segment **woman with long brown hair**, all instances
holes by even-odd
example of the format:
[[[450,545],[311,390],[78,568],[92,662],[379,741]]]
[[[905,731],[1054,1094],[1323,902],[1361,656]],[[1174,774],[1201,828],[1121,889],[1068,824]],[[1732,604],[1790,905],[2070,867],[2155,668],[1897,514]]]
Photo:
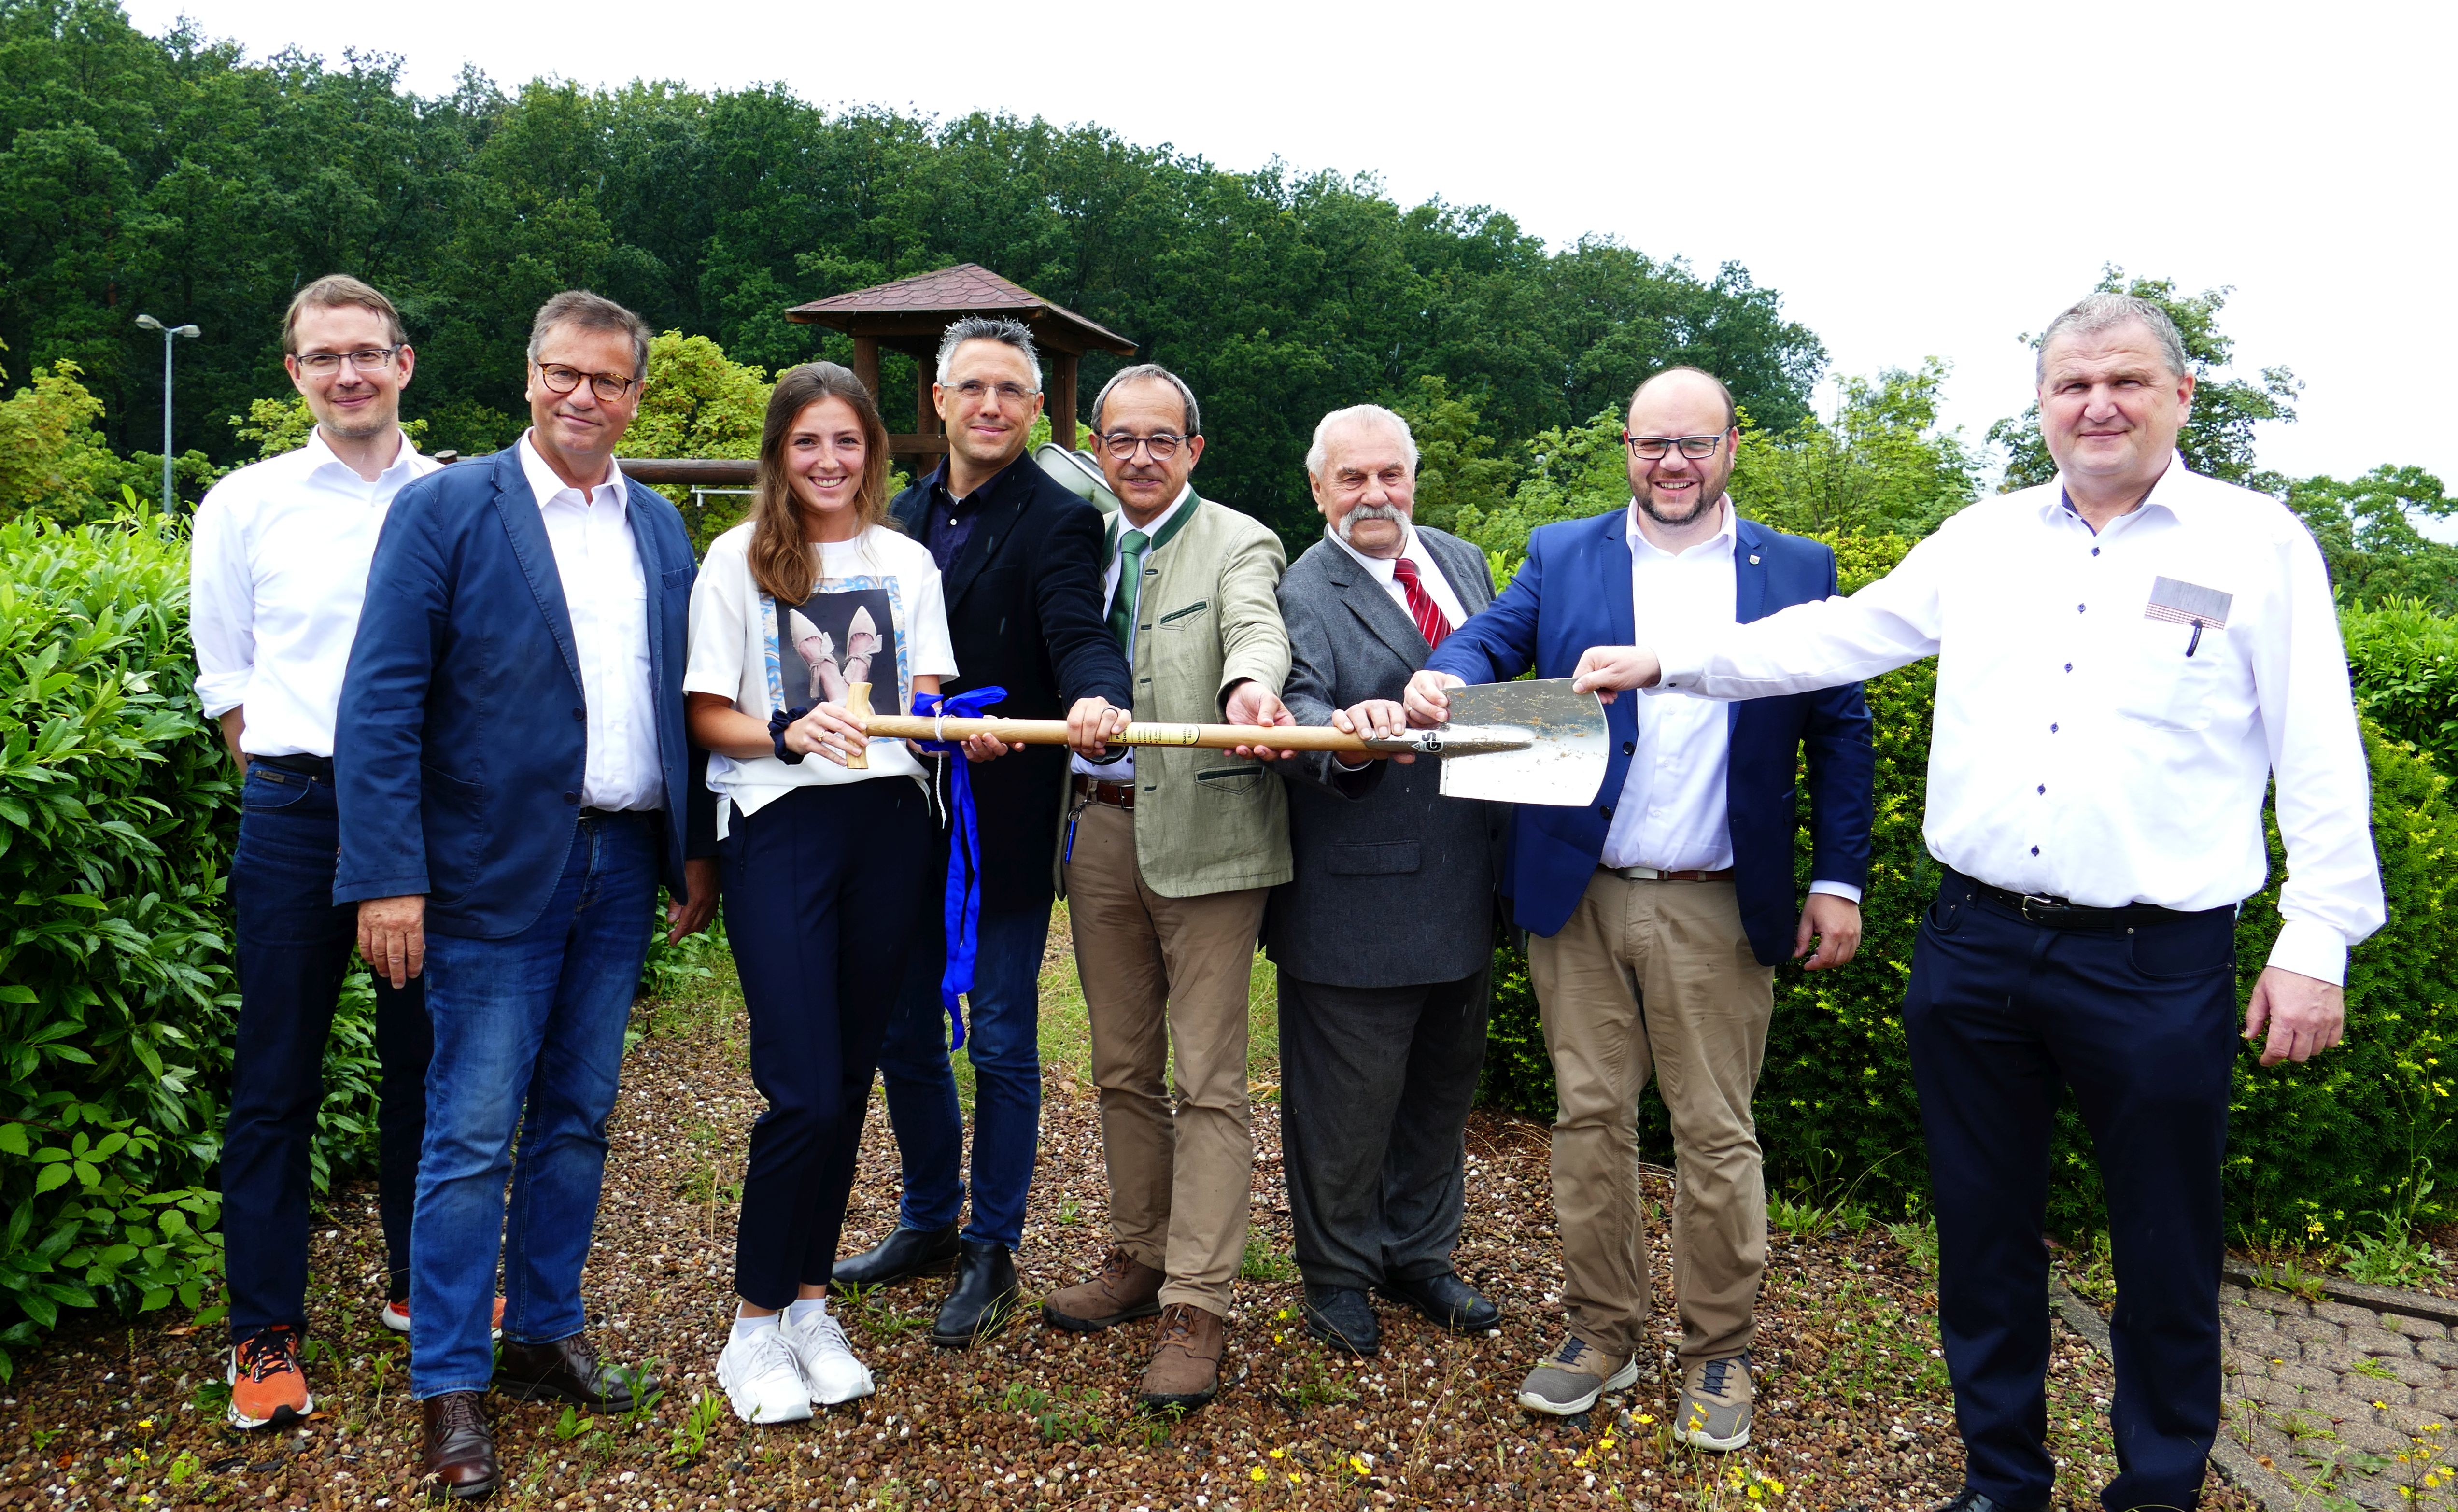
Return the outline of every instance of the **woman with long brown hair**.
[[[864,682],[875,712],[899,712],[955,673],[939,571],[928,550],[886,526],[887,436],[869,393],[845,367],[820,362],[781,374],[766,410],[752,516],[713,542],[693,594],[686,690],[692,736],[712,753],[710,781],[719,796],[720,894],[748,1011],[754,1081],[770,1105],[753,1129],[738,1232],[738,1314],[717,1375],[744,1421],[776,1422],[809,1418],[812,1402],[837,1403],[871,1393],[873,1382],[826,1308],[826,1291],[851,1183],[860,1127],[915,920],[929,919],[936,825],[923,766],[901,740],[870,740],[839,698]]]

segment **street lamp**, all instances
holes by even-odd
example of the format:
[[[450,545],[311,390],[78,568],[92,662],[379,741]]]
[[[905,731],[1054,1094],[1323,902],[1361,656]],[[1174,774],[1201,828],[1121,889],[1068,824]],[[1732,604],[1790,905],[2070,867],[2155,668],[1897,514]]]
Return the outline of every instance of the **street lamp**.
[[[152,316],[140,314],[135,322],[141,330],[161,332],[164,341],[163,403],[163,459],[162,502],[165,518],[176,515],[177,507],[174,487],[173,444],[173,349],[176,338],[196,338],[201,335],[196,324],[168,327]]]

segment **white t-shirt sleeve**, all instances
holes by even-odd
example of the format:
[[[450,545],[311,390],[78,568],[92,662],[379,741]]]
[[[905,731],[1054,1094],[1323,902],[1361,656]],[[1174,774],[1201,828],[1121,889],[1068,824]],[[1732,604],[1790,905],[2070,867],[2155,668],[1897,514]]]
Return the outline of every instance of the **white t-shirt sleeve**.
[[[946,615],[943,578],[924,550],[924,565],[914,572],[915,590],[906,627],[909,641],[910,670],[913,675],[935,675],[947,680],[959,674]]]
[[[742,705],[745,661],[748,652],[755,588],[750,576],[746,553],[737,532],[729,531],[713,543],[696,581],[689,610],[687,667],[683,683],[684,691],[717,694]]]

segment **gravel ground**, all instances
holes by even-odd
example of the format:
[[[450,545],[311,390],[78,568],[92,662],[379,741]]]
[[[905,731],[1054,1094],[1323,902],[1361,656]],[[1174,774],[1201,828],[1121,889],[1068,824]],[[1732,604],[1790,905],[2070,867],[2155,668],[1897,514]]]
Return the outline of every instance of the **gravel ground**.
[[[711,1377],[730,1313],[731,1243],[745,1136],[759,1105],[744,1067],[738,1007],[721,987],[698,1004],[645,1005],[619,1106],[588,1293],[594,1334],[613,1360],[650,1365],[667,1389],[635,1421],[499,1401],[492,1407],[508,1484],[491,1504],[530,1508],[1036,1506],[1242,1512],[1283,1506],[1807,1507],[1885,1512],[1938,1502],[1959,1486],[1961,1457],[1935,1335],[1926,1232],[1910,1226],[1775,1237],[1760,1316],[1755,1443],[1732,1457],[1673,1448],[1666,1426],[1678,1379],[1662,1368],[1582,1419],[1536,1420],[1511,1401],[1517,1380],[1557,1336],[1558,1251],[1552,1236],[1545,1128],[1480,1111],[1469,1125],[1469,1212],[1457,1269],[1505,1309],[1495,1335],[1459,1339],[1386,1306],[1382,1357],[1364,1363],[1323,1351],[1297,1326],[1272,1065],[1258,1059],[1254,1238],[1230,1327],[1227,1388],[1212,1406],[1177,1421],[1142,1416],[1133,1403],[1153,1324],[1079,1337],[1026,1321],[967,1354],[934,1350],[921,1334],[947,1282],[919,1277],[846,1307],[851,1335],[881,1384],[877,1397],[782,1429],[748,1429],[725,1411]],[[377,1326],[382,1251],[371,1188],[341,1193],[321,1218],[314,1248],[309,1376],[321,1409],[302,1433],[240,1436],[220,1423],[219,1332],[174,1324],[72,1327],[28,1359],[0,1404],[0,1507],[389,1506],[417,1497],[418,1410],[406,1395],[406,1345]],[[1019,1267],[1029,1294],[1054,1292],[1096,1266],[1107,1237],[1095,1104],[1074,1066],[1048,1069],[1041,1162]],[[2111,1375],[2088,1344],[2060,1333],[2050,1412],[2063,1503],[2089,1504],[2114,1468],[2104,1414]],[[898,1174],[876,1097],[845,1245],[865,1247],[892,1226]],[[1671,1315],[1661,1225],[1670,1174],[1650,1171],[1659,1312]],[[2205,1506],[2253,1506],[2215,1479]]]

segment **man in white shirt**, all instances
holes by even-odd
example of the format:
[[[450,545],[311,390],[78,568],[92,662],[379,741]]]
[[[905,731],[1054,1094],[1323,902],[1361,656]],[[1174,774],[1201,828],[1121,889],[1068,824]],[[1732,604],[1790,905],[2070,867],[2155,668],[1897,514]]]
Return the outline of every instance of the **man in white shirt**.
[[[1368,1295],[1377,1290],[1455,1333],[1481,1334],[1498,1322],[1498,1309],[1452,1270],[1464,1209],[1464,1125],[1477,1089],[1485,1048],[1495,932],[1495,855],[1509,806],[1441,797],[1438,759],[1401,765],[1301,752],[1278,763],[1287,783],[1293,874],[1270,898],[1263,937],[1278,969],[1282,1144],[1305,1330],[1338,1349],[1367,1357],[1378,1352],[1381,1327]],[[1323,417],[1307,458],[1310,486],[1326,530],[1285,572],[1277,591],[1293,655],[1284,699],[1300,724],[1353,725],[1356,705],[1395,698],[1427,655],[1493,597],[1487,559],[1475,546],[1412,522],[1418,449],[1404,419],[1382,406],[1357,405]]]
[[[1659,700],[1608,709],[1612,763],[1594,808],[1521,808],[1502,885],[1523,928],[1558,1095],[1552,1159],[1554,1200],[1564,1251],[1567,1337],[1525,1377],[1517,1400],[1531,1412],[1573,1415],[1635,1378],[1640,1353],[1656,1351],[1637,1178],[1636,1106],[1653,1073],[1669,1112],[1677,1171],[1671,1232],[1684,1383],[1672,1432],[1693,1447],[1732,1451],[1748,1443],[1753,1396],[1747,1363],[1765,1253],[1765,1184],[1751,1106],[1772,1012],[1774,965],[1791,954],[1816,970],[1847,963],[1857,947],[1873,802],[1869,715],[1856,684],[1703,711]],[[1622,511],[1538,528],[1513,581],[1492,606],[1444,642],[1408,684],[1409,715],[1439,709],[1444,686],[1571,673],[1588,647],[1635,624],[1668,629],[1741,623],[1834,591],[1837,568],[1828,548],[1743,519],[1724,491],[1739,438],[1732,396],[1710,373],[1679,367],[1654,376],[1633,396],[1625,436],[1632,501]],[[1806,753],[1811,879],[1805,902],[1795,893],[1796,775]],[[1400,717],[1385,705],[1377,728]]]
[[[2219,1416],[2221,1182],[2235,1045],[2235,910],[2266,880],[2262,797],[2273,778],[2290,872],[2279,898],[2284,923],[2241,1021],[2264,1066],[2302,1061],[2341,1041],[2345,954],[2385,917],[2369,828],[2367,778],[2330,588],[2315,542],[2279,502],[2187,472],[2174,446],[2196,388],[2174,323],[2155,303],[2101,293],[2060,314],[2040,342],[2038,399],[2056,482],[1973,504],[1864,590],[1735,629],[1668,628],[1644,645],[1596,647],[1581,660],[1581,681],[1604,692],[1657,686],[1715,698],[1754,698],[1872,675],[1931,654],[1940,658],[1925,838],[1948,875],[1921,928],[1905,1011],[1941,1234],[1940,1323],[1968,1462],[1954,1512],[2026,1512],[2048,1505],[2054,1468],[2042,1438],[2049,1343],[2042,1232],[2050,1124],[2064,1086],[2074,1089],[2103,1173],[2123,1298],[2113,1323],[2118,1365],[2112,1413],[2122,1470],[2101,1498],[2111,1512],[2195,1506]]]
[[[336,274],[301,288],[284,318],[284,369],[317,419],[304,446],[233,471],[210,491],[197,512],[191,549],[191,613],[200,696],[243,775],[243,814],[232,878],[241,1005],[235,1035],[232,1091],[220,1163],[232,1361],[229,1420],[242,1428],[289,1421],[314,1407],[298,1358],[303,1336],[312,1139],[323,1091],[322,1059],[355,934],[355,911],[332,901],[338,830],[332,756],[341,683],[380,527],[397,491],[436,466],[416,452],[399,425],[400,399],[415,362],[394,305],[364,281]],[[409,1236],[429,1039],[422,983],[377,984],[375,1038],[381,1067],[379,1192],[389,1280],[384,1321],[406,1330]]]
[[[396,984],[425,971],[434,1048],[413,1228],[410,1389],[423,1407],[426,1470],[457,1497],[487,1495],[500,1475],[480,1394],[561,1398],[592,1411],[628,1411],[635,1384],[596,1357],[579,1291],[597,1205],[626,1029],[661,882],[672,893],[670,940],[705,925],[715,906],[714,802],[684,732],[682,680],[695,562],[687,531],[670,502],[623,479],[614,453],[640,401],[650,332],[634,313],[591,293],[570,290],[541,307],[529,339],[528,386],[533,427],[508,452],[444,471],[404,492],[379,543],[343,690],[337,901],[358,904],[361,951]],[[500,1357],[490,1345],[487,1310],[500,1257],[506,1285]]]

